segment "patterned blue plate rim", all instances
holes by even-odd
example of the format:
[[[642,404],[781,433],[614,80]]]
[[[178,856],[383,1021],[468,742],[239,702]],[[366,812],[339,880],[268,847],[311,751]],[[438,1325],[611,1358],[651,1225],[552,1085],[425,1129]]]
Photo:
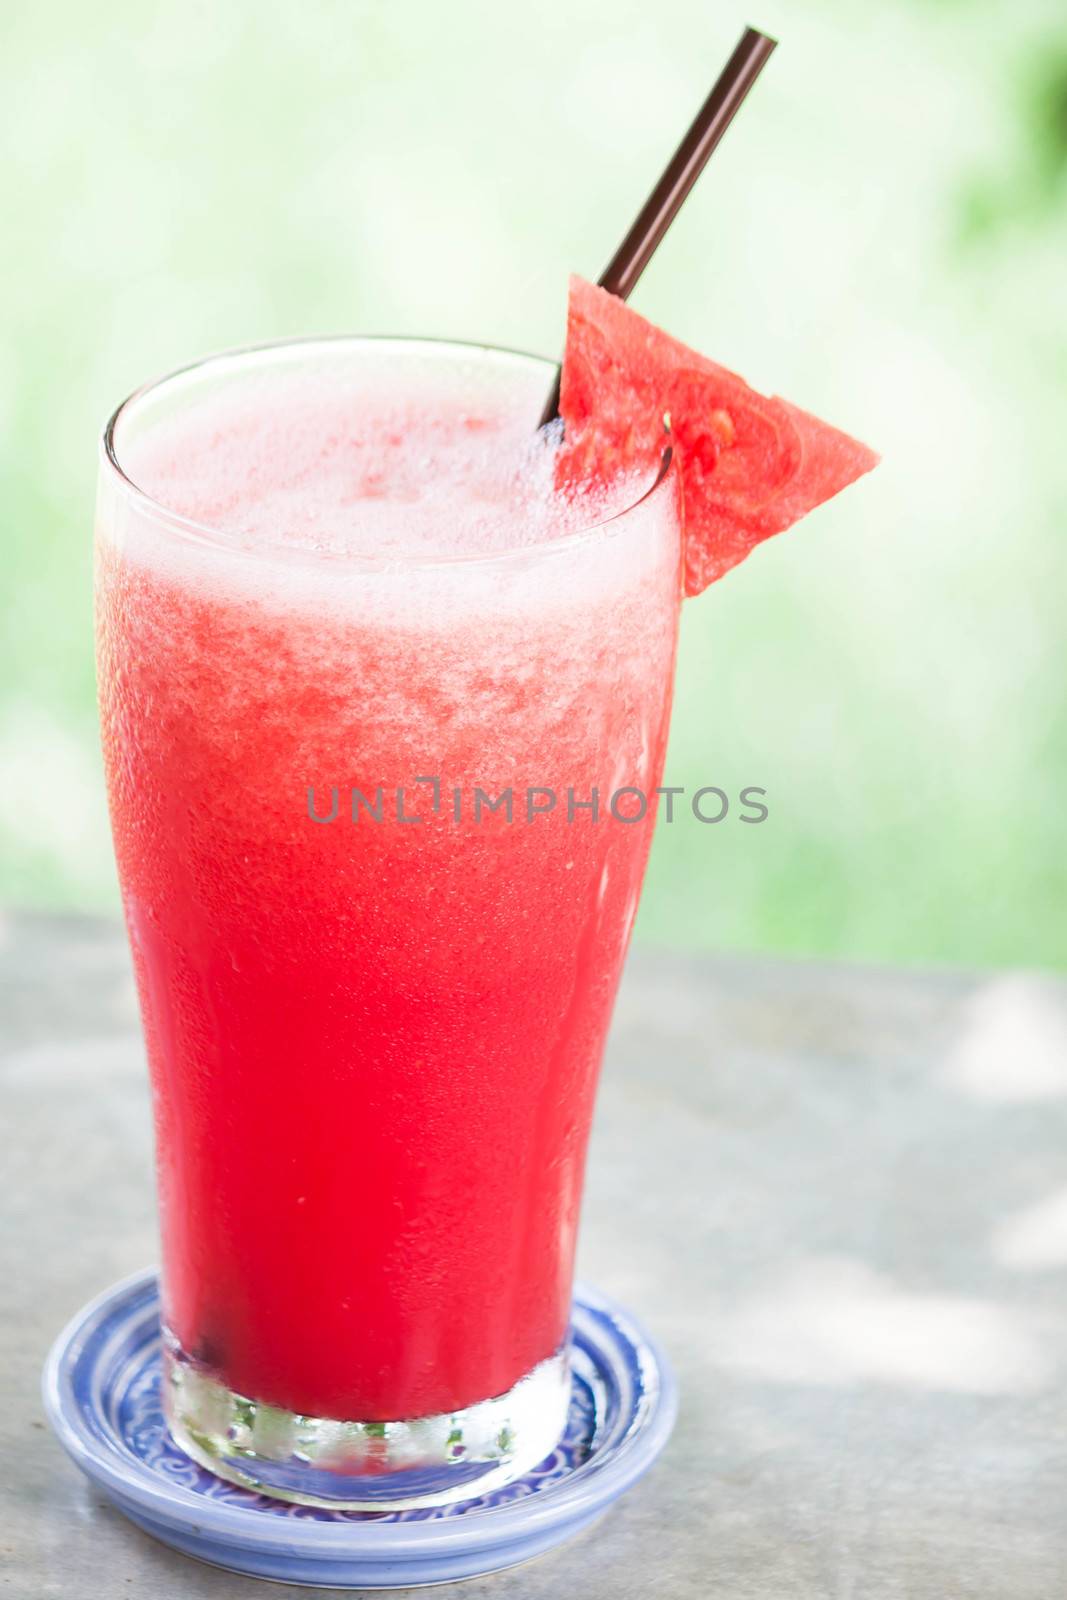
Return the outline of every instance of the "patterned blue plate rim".
[[[568,1478],[545,1488],[540,1494],[498,1506],[476,1507],[451,1519],[400,1523],[302,1520],[265,1516],[258,1508],[214,1501],[184,1486],[168,1482],[131,1453],[119,1448],[88,1425],[85,1404],[76,1393],[79,1364],[94,1333],[157,1283],[156,1269],[145,1269],[113,1285],[82,1308],[56,1338],[45,1365],[42,1388],[46,1415],[61,1444],[80,1469],[124,1502],[138,1506],[155,1519],[181,1529],[193,1522],[204,1535],[215,1535],[230,1545],[259,1549],[273,1547],[292,1555],[336,1555],[371,1544],[382,1559],[421,1555],[456,1547],[469,1551],[492,1549],[536,1528],[592,1516],[628,1489],[652,1464],[667,1441],[677,1416],[677,1386],[663,1352],[634,1316],[605,1295],[583,1284],[575,1285],[575,1316],[587,1315],[610,1330],[618,1349],[608,1353],[597,1340],[597,1355],[624,1362],[640,1381],[641,1399],[621,1438],[594,1454]]]

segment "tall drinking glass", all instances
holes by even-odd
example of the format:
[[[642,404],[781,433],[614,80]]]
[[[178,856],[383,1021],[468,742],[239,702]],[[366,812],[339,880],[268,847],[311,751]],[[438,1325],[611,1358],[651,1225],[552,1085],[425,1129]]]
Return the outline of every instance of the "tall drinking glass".
[[[96,534],[96,594],[100,706],[113,835],[150,1063],[162,1233],[165,1409],[176,1442],[210,1471],[285,1499],[336,1507],[426,1506],[481,1493],[524,1472],[551,1451],[564,1425],[569,1389],[566,1338],[584,1161],[600,1059],[647,856],[667,733],[681,586],[680,498],[670,463],[619,515],[531,543],[436,550],[408,492],[389,493],[405,440],[383,430],[380,471],[361,478],[352,514],[374,513],[382,547],[358,554],[303,534],[321,509],[307,455],[308,414],[288,415],[292,394],[309,394],[342,433],[356,393],[373,426],[373,390],[462,392],[472,432],[480,395],[535,422],[552,365],[503,351],[422,341],[339,339],[286,344],[210,359],[140,391],[118,409],[104,437]],[[234,469],[231,443],[249,405],[273,416],[270,450]],[[201,479],[209,509],[190,515],[187,488]],[[138,465],[146,452],[168,464],[146,486]],[[241,497],[262,512],[233,531]],[[289,498],[256,499],[266,474]],[[230,418],[226,457],[210,420]],[[299,432],[302,468],[284,476]]]

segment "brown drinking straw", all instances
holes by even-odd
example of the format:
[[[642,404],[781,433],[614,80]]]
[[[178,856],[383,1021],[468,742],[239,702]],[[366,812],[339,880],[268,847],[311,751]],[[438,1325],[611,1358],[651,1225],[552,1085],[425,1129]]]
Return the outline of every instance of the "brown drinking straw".
[[[629,296],[713,151],[714,151],[773,50],[777,41],[751,27],[747,27],[720,75],[645,204],[598,281],[600,287],[626,301]],[[560,380],[558,376],[539,423],[543,426],[559,416]]]

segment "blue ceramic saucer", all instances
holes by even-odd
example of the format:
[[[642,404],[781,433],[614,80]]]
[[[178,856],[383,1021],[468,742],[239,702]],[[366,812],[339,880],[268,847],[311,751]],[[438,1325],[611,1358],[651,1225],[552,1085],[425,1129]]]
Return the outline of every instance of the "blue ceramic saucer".
[[[572,1314],[573,1378],[568,1426],[556,1450],[526,1476],[482,1498],[421,1510],[385,1512],[334,1512],[273,1501],[225,1482],[199,1467],[171,1444],[161,1413],[159,1307],[156,1274],[148,1270],[113,1287],[79,1312],[53,1345],[44,1374],[44,1402],[49,1421],[72,1460],[141,1528],[188,1555],[237,1572],[304,1585],[374,1589],[433,1584],[499,1571],[547,1551],[585,1528],[648,1469],[668,1440],[678,1407],[675,1385],[664,1357],[626,1311],[592,1289],[577,1288]]]

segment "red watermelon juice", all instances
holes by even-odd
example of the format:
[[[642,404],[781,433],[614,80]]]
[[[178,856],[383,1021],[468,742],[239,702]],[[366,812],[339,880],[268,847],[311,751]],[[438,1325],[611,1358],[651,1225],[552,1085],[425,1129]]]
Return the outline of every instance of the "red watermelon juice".
[[[532,359],[433,343],[338,339],[218,358],[142,392],[119,410],[109,435],[97,521],[98,655],[103,738],[116,852],[151,1069],[161,1218],[169,1418],[180,1444],[214,1471],[289,1498],[327,1504],[433,1503],[517,1474],[550,1450],[562,1426],[568,1388],[564,1347],[585,1154],[600,1057],[645,866],[654,809],[631,794],[610,815],[609,799],[625,787],[653,798],[664,756],[683,571],[675,474],[622,480],[591,499],[556,488],[551,451],[532,432],[552,369]]]

